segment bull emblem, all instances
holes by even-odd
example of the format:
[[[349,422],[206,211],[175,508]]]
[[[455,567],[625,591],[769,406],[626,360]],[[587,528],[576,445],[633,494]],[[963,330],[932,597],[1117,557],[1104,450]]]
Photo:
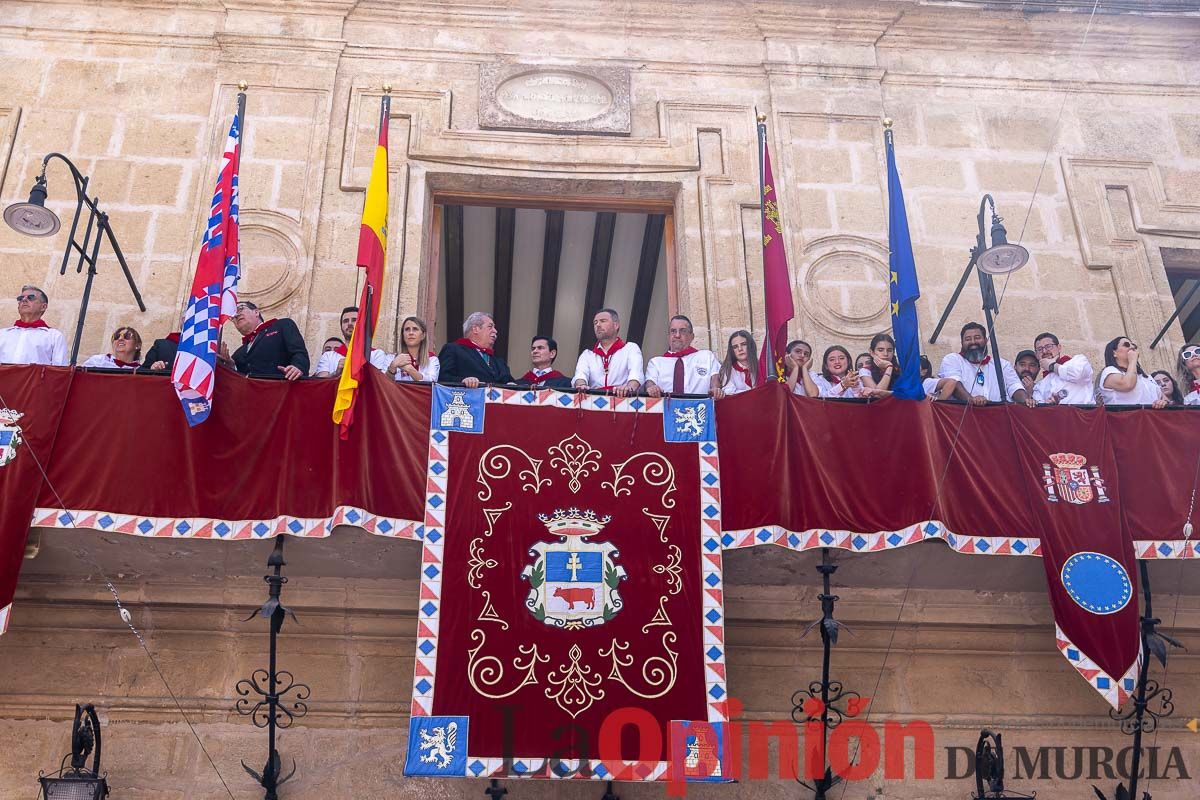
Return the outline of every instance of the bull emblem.
[[[590,538],[599,535],[611,517],[598,517],[592,510],[555,510],[552,515],[540,515],[540,519],[557,541],[540,541],[528,551],[536,559],[523,570],[522,576],[531,586],[525,605],[533,616],[551,626],[566,629],[579,629],[598,626],[613,618],[624,605],[617,588],[626,577],[625,569],[614,562],[620,551],[610,542],[591,542]]]

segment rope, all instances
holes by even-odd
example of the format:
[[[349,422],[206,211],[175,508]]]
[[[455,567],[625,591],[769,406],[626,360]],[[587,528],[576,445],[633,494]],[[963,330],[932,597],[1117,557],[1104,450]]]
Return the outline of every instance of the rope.
[[[101,566],[84,551],[71,549],[76,557],[90,565],[100,577],[112,595],[115,606],[121,619],[135,636],[141,648],[148,658],[169,694],[173,702],[221,783],[230,800],[236,800],[215,762],[197,732],[138,628],[134,625],[130,611],[123,606],[118,591]],[[50,479],[32,443],[27,438],[24,443],[25,447],[46,484],[54,495],[57,504],[69,522],[69,527],[74,530],[82,530],[75,526],[74,517],[69,513],[59,492]],[[0,393],[0,406],[9,407],[5,398]]]

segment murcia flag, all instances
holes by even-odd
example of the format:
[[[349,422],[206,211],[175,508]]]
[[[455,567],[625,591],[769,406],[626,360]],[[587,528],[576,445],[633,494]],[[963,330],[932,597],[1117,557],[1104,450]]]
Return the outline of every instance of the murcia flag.
[[[364,369],[369,363],[369,354],[377,320],[381,297],[386,256],[388,197],[388,152],[387,147],[390,98],[386,93],[382,98],[379,126],[379,135],[364,204],[357,259],[358,266],[365,270],[366,277],[359,305],[360,313],[349,343],[346,358],[339,383],[332,416],[334,423],[340,424],[340,437],[346,439],[352,423],[355,397]]]
[[[227,139],[189,298],[185,311],[178,348],[172,371],[172,381],[190,426],[194,426],[206,420],[211,410],[216,359],[221,327],[235,312],[240,266],[238,234],[238,177],[242,112],[234,115]],[[244,95],[239,97],[239,113],[243,110]]]
[[[761,121],[758,127],[759,139],[761,204],[764,282],[764,304],[767,330],[763,348],[760,352],[759,380],[776,379],[782,383],[784,374],[783,363],[787,340],[787,325],[795,316],[790,277],[784,244],[780,214],[771,163],[766,142],[766,127]]]

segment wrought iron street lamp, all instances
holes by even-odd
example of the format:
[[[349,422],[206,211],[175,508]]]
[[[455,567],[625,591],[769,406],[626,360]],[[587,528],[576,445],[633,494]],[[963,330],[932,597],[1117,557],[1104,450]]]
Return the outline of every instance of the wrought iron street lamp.
[[[17,232],[30,236],[47,237],[56,233],[61,226],[58,216],[44,205],[48,194],[46,175],[47,166],[52,159],[58,159],[68,166],[74,181],[77,202],[60,268],[60,276],[65,274],[73,251],[78,253],[76,272],[82,272],[85,264],[88,268],[69,363],[76,364],[85,321],[102,238],[107,238],[122,269],[139,308],[143,313],[147,310],[109,222],[108,215],[99,209],[99,199],[87,196],[88,180],[67,157],[57,152],[51,152],[44,157],[41,172],[36,179],[27,202],[10,204],[2,214],[6,223]],[[89,212],[82,239],[77,238],[80,220],[85,205]]]
[[[1009,243],[1002,219],[996,214],[994,200],[990,194],[985,194],[981,201],[977,219],[978,226],[976,244],[971,250],[971,258],[929,341],[935,343],[958,299],[973,269],[977,267],[988,336],[1002,402],[1006,401],[1007,395],[994,328],[993,314],[999,312],[992,275],[1007,275],[1027,265],[1030,256],[1028,250],[1021,245]],[[992,211],[991,222],[991,246],[988,246],[985,234],[985,214],[989,205]]]
[[[108,794],[106,776],[102,776],[99,771],[101,752],[101,731],[93,704],[76,705],[71,737],[72,751],[65,757],[57,775],[53,777],[39,774],[42,796],[46,800],[103,800]],[[89,753],[93,756],[91,768],[85,766]],[[69,757],[70,767],[64,766]]]

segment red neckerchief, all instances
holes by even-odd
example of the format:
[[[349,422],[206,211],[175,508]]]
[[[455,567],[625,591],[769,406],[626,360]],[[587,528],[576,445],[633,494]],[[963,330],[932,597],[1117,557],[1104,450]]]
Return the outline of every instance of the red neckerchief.
[[[127,362],[117,358],[113,355],[110,355],[110,357],[118,367],[127,368],[140,366],[140,362]]]
[[[1193,380],[1192,385],[1192,390],[1195,392],[1200,392],[1200,380]]]
[[[459,345],[473,349],[485,354],[490,357],[494,356],[494,349],[479,345],[469,339],[464,337],[456,340],[455,343]]]
[[[1060,365],[1067,363],[1071,360],[1071,356],[1063,355],[1056,359],[1054,363]],[[1051,372],[1044,370],[1042,372],[1042,377],[1048,376]]]
[[[625,346],[625,342],[619,337],[614,340],[607,353],[603,350],[598,342],[591,350],[600,357],[605,375],[605,384],[607,389],[607,375],[609,371],[609,366],[612,356],[623,347]]]
[[[521,377],[520,381],[535,384],[543,383],[549,379],[565,377],[557,370],[552,369],[540,376],[535,373],[534,370],[530,370]]]
[[[831,384],[836,386],[841,384],[842,378],[838,376],[833,376],[828,380]]]
[[[243,336],[242,341],[244,346],[248,346],[263,330],[277,321],[276,319],[264,320],[253,332]]]
[[[179,344],[181,332],[171,332],[164,338],[177,344]]]
[[[29,323],[19,319],[14,322],[13,327],[25,329],[42,328],[49,328],[48,324],[43,320],[39,319]]]
[[[680,351],[674,352],[668,351],[663,354],[664,357],[680,358],[700,351],[690,346]]]
[[[753,387],[753,383],[751,377],[751,373],[749,369],[743,367],[735,361],[732,366],[734,370],[741,373],[747,386]]]

